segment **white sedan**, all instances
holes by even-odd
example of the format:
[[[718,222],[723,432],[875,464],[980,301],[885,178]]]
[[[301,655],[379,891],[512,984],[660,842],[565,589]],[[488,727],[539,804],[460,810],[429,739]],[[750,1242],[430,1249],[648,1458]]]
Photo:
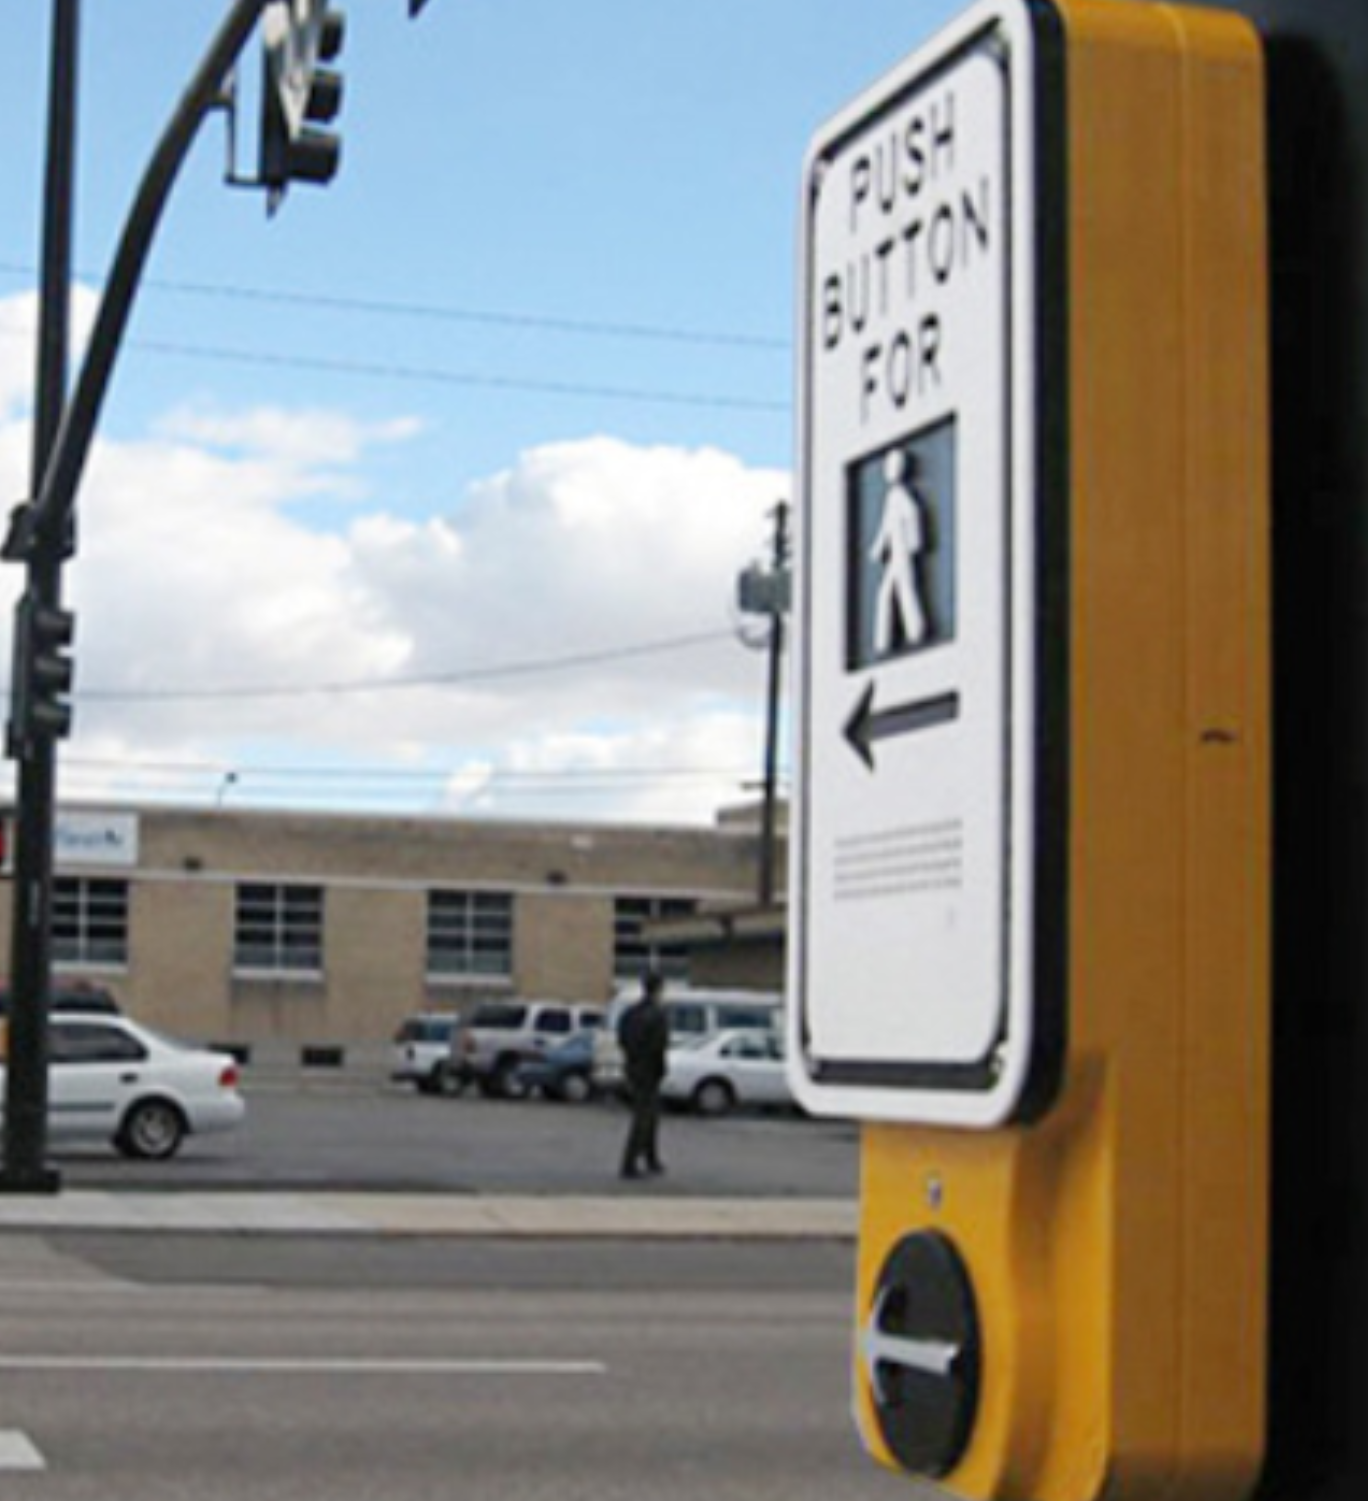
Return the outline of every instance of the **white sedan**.
[[[238,1089],[239,1069],[232,1056],[177,1042],[121,1016],[60,1014],[49,1018],[48,1127],[53,1143],[85,1139],[106,1140],[131,1158],[163,1160],[175,1155],[187,1135],[223,1132],[239,1127],[245,1116],[245,1102]],[[0,1068],[0,1095],[2,1099],[5,1070]]]
[[[685,1104],[702,1115],[721,1116],[739,1105],[789,1107],[794,1103],[785,1074],[781,1036],[767,1029],[728,1030],[669,1048],[666,1073],[661,1096],[668,1101]]]

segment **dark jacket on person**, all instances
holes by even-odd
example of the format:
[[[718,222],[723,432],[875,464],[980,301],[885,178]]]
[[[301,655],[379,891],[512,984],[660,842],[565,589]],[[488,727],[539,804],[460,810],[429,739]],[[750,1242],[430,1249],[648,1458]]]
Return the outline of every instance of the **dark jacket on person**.
[[[618,1024],[618,1040],[624,1053],[624,1071],[629,1086],[633,1089],[658,1087],[666,1072],[666,1056],[669,1040],[669,1021],[664,1009],[658,1002],[644,998],[632,1004],[622,1015]]]

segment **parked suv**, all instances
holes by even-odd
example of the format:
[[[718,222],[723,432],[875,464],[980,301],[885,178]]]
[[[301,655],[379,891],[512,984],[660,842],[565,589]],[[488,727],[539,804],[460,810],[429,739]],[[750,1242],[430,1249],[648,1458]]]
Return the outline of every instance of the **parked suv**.
[[[420,1093],[453,1095],[459,1093],[465,1082],[464,1075],[451,1068],[453,1041],[460,1027],[460,1015],[444,1012],[423,1012],[406,1017],[393,1035],[391,1055],[391,1077],[398,1082],[411,1082]]]
[[[467,1078],[472,1079],[486,1096],[515,1097],[525,1090],[514,1075],[520,1063],[540,1056],[550,1047],[582,1029],[602,1026],[603,1009],[590,1005],[537,1001],[498,1001],[478,1004],[458,1033],[453,1046],[453,1065]]]

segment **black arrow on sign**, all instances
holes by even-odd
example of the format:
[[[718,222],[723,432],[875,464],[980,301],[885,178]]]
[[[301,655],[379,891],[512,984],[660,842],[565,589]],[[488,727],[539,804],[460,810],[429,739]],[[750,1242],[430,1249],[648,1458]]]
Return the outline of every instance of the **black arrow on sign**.
[[[907,704],[897,705],[876,711],[874,707],[874,685],[871,681],[846,722],[843,732],[853,749],[871,771],[875,770],[874,743],[879,740],[923,729],[957,719],[960,711],[960,694],[953,692]]]

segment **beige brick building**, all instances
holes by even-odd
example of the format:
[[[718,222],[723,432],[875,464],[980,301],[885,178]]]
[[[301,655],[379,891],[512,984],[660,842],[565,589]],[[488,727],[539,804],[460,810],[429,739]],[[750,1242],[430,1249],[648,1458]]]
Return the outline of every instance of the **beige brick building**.
[[[149,807],[63,809],[58,818],[53,926],[54,972],[62,982],[83,979],[106,986],[140,1019],[191,1036],[249,1047],[282,1043],[342,1047],[383,1042],[403,1015],[425,1008],[460,1010],[487,996],[603,1000],[652,961],[683,979],[700,961],[714,984],[727,966],[653,934],[656,920],[745,905],[755,885],[759,843],[753,828],[726,822],[713,829],[559,825]],[[737,959],[746,977],[773,984],[773,973],[744,955]],[[10,900],[0,901],[0,938],[9,954]]]

